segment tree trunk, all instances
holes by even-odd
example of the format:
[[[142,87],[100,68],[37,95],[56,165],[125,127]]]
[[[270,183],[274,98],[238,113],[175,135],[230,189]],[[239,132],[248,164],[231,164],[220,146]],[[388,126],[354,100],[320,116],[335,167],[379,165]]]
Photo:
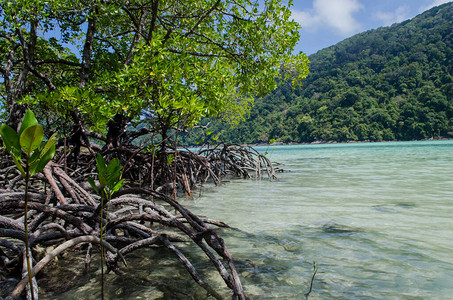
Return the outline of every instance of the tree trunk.
[[[25,106],[17,103],[16,100],[21,99],[25,94],[27,87],[27,83],[28,75],[32,66],[32,63],[34,59],[34,51],[36,46],[37,36],[37,22],[35,21],[30,23],[29,40],[27,41],[22,31],[18,28],[16,32],[18,36],[20,44],[20,49],[22,50],[23,60],[24,63],[17,79],[13,81],[13,90],[9,90],[10,99],[8,99],[9,111],[9,117],[6,123],[13,128],[18,129],[20,125],[23,116],[26,110]],[[10,54],[8,58],[8,63],[11,63],[13,58]],[[10,70],[7,68],[5,76],[8,76]]]
[[[107,124],[108,128],[107,139],[104,149],[118,148],[121,144],[121,138],[126,130],[127,125],[130,121],[130,117],[125,116],[122,114],[116,114],[113,119],[108,122]]]
[[[94,37],[96,32],[96,18],[88,18],[88,25],[82,59],[82,66],[80,74],[80,78],[79,87],[85,87],[89,80],[91,63],[92,58],[93,46]]]
[[[158,150],[157,155],[160,167],[161,173],[161,175],[156,178],[158,180],[157,184],[160,185],[164,185],[172,182],[170,174],[170,167],[168,161],[168,155],[166,150],[168,142],[168,132],[169,128],[165,125],[161,125],[161,135],[162,141],[160,145],[160,149]]]
[[[22,104],[18,104],[17,102],[14,102],[10,108],[9,113],[9,117],[6,123],[8,125],[17,131],[18,131],[19,128],[21,124],[21,122],[26,110],[26,106]]]

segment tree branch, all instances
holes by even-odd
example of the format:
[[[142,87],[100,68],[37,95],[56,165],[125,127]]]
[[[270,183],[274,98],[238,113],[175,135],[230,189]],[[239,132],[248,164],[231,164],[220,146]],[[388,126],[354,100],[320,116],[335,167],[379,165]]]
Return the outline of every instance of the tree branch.
[[[204,19],[212,13],[220,3],[221,1],[222,0],[218,0],[205,14],[201,16],[197,23],[185,34],[185,38],[186,37],[193,33],[198,26],[202,23]]]
[[[150,44],[152,41],[153,35],[153,31],[154,33],[157,17],[159,2],[159,0],[154,0],[152,6],[152,12],[151,23],[147,38],[147,42]]]
[[[62,59],[46,59],[44,60],[34,61],[34,64],[38,65],[47,64],[62,64],[71,66],[75,66],[80,67],[81,65],[82,64],[78,62],[74,62]]]
[[[221,55],[208,53],[204,53],[191,51],[186,51],[183,53],[188,54],[199,57],[223,57],[225,58],[229,56],[225,55]],[[171,52],[172,53],[178,54],[182,54],[183,52],[180,50],[168,48],[167,51]]]

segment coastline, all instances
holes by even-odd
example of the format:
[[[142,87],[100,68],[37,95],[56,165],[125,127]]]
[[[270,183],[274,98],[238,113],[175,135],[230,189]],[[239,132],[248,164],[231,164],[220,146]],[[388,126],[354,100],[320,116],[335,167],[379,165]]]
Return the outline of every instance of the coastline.
[[[329,144],[337,144],[360,143],[368,143],[391,142],[412,142],[435,141],[453,140],[453,137],[438,137],[434,138],[423,139],[407,140],[381,140],[377,141],[369,140],[357,141],[353,140],[345,141],[330,141],[316,140],[318,141],[299,143],[295,142],[283,143],[285,142],[264,143],[266,142],[260,143],[242,144],[242,145],[251,147],[262,146],[269,146],[292,145],[306,145]]]

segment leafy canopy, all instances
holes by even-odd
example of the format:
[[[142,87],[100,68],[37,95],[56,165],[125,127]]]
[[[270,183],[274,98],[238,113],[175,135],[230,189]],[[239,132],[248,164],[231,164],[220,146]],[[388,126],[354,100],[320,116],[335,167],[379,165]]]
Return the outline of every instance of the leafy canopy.
[[[285,6],[282,1],[218,0],[201,1],[197,0],[155,0],[151,1],[133,0],[100,1],[22,0],[18,1],[7,1],[1,4],[2,34],[12,39],[1,39],[2,63],[8,63],[8,55],[17,44],[26,49],[26,43],[20,43],[21,37],[25,42],[33,37],[32,28],[37,27],[36,41],[39,45],[31,56],[26,59],[35,71],[28,75],[36,80],[31,93],[26,93],[26,101],[39,104],[55,115],[67,116],[68,112],[77,111],[83,115],[86,124],[101,131],[112,117],[119,114],[138,121],[144,112],[148,113],[152,125],[156,127],[191,127],[204,116],[221,117],[234,123],[240,120],[249,112],[255,95],[263,95],[276,88],[275,79],[283,74],[296,79],[304,78],[308,73],[308,59],[304,54],[292,55],[293,48],[299,38],[299,25],[291,19],[290,7],[292,0]],[[9,72],[11,79],[18,75]],[[66,45],[72,45],[70,51]]]

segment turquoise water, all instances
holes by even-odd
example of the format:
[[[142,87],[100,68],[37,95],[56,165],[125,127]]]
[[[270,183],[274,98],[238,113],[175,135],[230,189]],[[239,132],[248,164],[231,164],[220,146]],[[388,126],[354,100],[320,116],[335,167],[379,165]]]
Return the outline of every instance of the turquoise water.
[[[234,258],[247,294],[252,299],[305,299],[311,282],[314,260],[318,269],[309,299],[453,299],[453,141],[341,144],[258,147],[274,161],[281,162],[288,172],[281,173],[277,181],[234,180],[217,187],[205,186],[201,197],[182,202],[196,213],[225,222],[237,229],[219,230]],[[206,292],[195,283],[171,252],[160,249],[152,249],[126,256],[129,264],[124,276],[106,275],[106,299],[206,299]],[[57,265],[52,267],[57,273],[41,284],[41,299],[100,299],[99,277],[99,261],[94,262],[90,273],[82,276],[74,271],[68,271],[66,266],[83,266],[85,257],[84,252],[69,259],[59,260]],[[207,281],[228,299],[232,296],[213,267],[196,247],[183,243],[177,245],[191,260]],[[58,292],[59,288],[67,291]]]
[[[260,147],[260,151],[268,151],[270,159],[283,163],[283,168],[290,171],[280,174],[277,181],[238,180],[205,191],[202,197],[185,203],[196,213],[226,222],[238,231],[221,231],[237,263],[247,294],[254,299],[302,299],[309,288],[315,260],[318,270],[309,299],[451,299],[453,295],[453,141],[426,141],[421,142],[403,142]]]

